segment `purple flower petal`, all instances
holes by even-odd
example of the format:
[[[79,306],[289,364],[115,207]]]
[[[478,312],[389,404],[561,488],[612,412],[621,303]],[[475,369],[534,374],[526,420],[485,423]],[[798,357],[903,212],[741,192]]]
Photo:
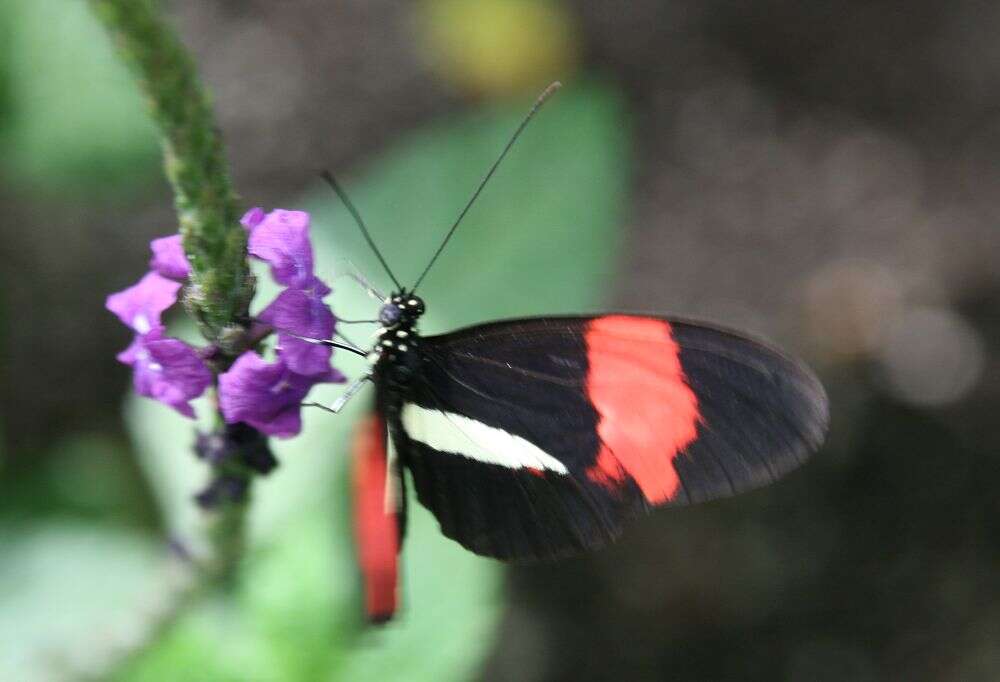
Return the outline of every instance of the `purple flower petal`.
[[[127,289],[107,296],[105,307],[118,316],[121,321],[140,334],[144,334],[160,326],[160,317],[163,311],[175,303],[181,284],[166,278],[155,272],[148,272],[138,283]]]
[[[258,316],[260,320],[269,324],[278,331],[278,353],[288,368],[301,375],[316,375],[329,371],[332,348],[299,339],[295,335],[316,339],[330,339],[333,335],[335,320],[330,308],[321,299],[320,295],[296,289],[286,289]]]
[[[301,402],[314,384],[331,380],[326,377],[307,377],[292,372],[281,359],[269,364],[251,350],[239,357],[229,370],[219,377],[219,406],[227,423],[243,422],[269,435],[286,438],[296,435],[301,429]]]
[[[321,297],[306,291],[297,289],[287,289],[278,295],[275,299],[257,318],[278,329],[313,338],[328,339],[333,334],[335,320],[330,308],[322,301]]]
[[[297,288],[305,291],[310,294],[319,298],[322,298],[331,293],[332,289],[325,284],[322,280],[314,276],[304,286],[296,287]]]
[[[342,372],[330,366],[327,370],[320,374],[309,376],[315,383],[345,383],[348,379]]]
[[[290,335],[279,333],[276,349],[279,356],[292,371],[307,376],[313,376],[327,372],[330,368],[332,349],[328,347],[308,342]]]
[[[190,274],[191,268],[183,249],[181,235],[171,235],[171,236],[155,239],[151,241],[150,245],[153,255],[149,265],[152,270],[167,278],[177,280],[186,280]]]
[[[267,214],[262,220],[253,227],[249,237],[248,250],[250,254],[269,263],[274,279],[279,283],[297,288],[309,288],[313,283],[313,254],[309,234],[310,218],[307,212],[277,209]]]
[[[246,212],[242,217],[240,221],[242,226],[249,232],[252,232],[255,227],[262,222],[265,216],[265,213],[261,207],[253,207]]]
[[[117,354],[116,359],[123,364],[134,365],[137,361],[140,355],[145,352],[142,342],[142,335],[136,335],[130,345],[124,350]]]
[[[139,335],[127,349],[118,355],[118,360],[133,367],[133,385],[137,393],[168,405],[187,417],[195,417],[189,401],[201,395],[212,382],[212,373],[202,360],[196,349],[179,340],[163,337],[163,327],[156,327],[147,334]]]

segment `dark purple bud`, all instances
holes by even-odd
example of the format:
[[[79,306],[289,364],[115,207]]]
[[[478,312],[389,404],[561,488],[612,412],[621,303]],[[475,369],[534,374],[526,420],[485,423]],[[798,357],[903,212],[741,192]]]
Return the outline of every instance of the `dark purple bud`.
[[[257,430],[243,423],[226,424],[223,433],[198,433],[194,451],[198,457],[216,466],[238,464],[264,475],[269,473],[279,464],[270,450],[266,436]]]
[[[245,498],[249,483],[247,477],[235,475],[222,475],[213,479],[206,488],[194,496],[195,502],[202,508],[208,510],[228,504],[241,503]]]

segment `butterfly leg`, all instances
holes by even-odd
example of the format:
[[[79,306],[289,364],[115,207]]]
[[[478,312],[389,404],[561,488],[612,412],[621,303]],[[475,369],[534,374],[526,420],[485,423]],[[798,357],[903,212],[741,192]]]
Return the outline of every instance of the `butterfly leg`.
[[[346,405],[364,386],[371,379],[371,375],[364,375],[353,382],[341,396],[328,406],[318,403],[303,403],[302,406],[318,407],[326,411],[336,414],[340,412]]]

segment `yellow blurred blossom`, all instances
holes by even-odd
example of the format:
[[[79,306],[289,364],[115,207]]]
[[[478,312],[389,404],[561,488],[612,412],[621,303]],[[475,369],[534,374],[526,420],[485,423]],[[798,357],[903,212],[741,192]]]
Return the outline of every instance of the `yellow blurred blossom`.
[[[568,80],[577,65],[580,49],[576,17],[560,3],[553,0],[426,0],[418,5],[419,46],[434,69],[458,88],[476,95],[505,96],[536,90],[554,80]]]

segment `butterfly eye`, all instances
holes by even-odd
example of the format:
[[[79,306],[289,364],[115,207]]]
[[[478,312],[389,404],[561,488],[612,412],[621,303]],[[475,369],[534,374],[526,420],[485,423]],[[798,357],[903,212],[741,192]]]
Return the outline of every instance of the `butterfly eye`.
[[[402,315],[401,309],[394,303],[387,303],[381,307],[378,317],[381,324],[388,326],[398,323]]]

